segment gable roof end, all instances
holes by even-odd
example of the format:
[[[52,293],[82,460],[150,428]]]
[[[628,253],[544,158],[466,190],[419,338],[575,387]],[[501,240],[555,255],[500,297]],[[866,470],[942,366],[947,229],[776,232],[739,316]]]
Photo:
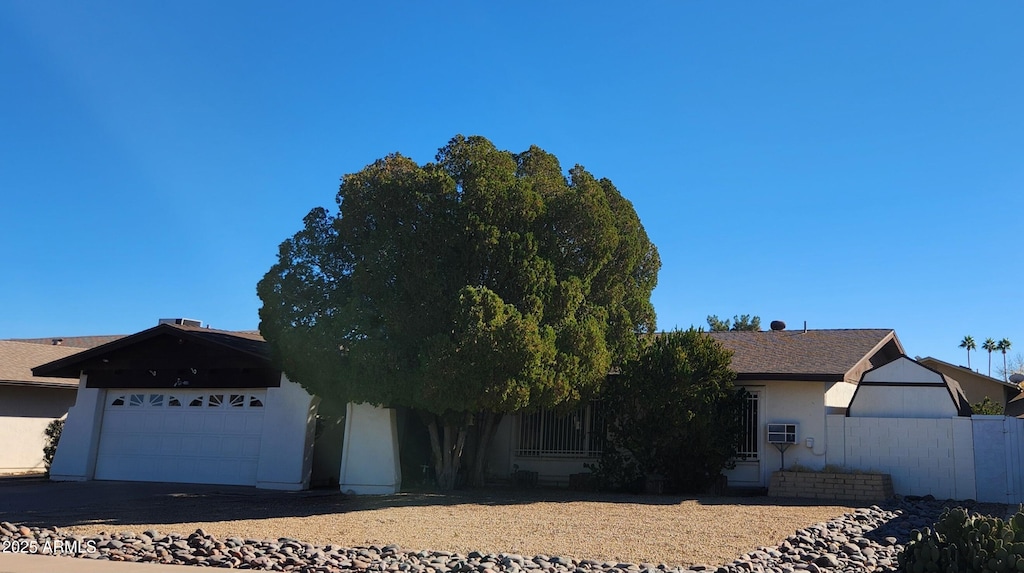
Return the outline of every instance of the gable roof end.
[[[119,350],[150,339],[165,335],[171,335],[194,341],[207,346],[217,346],[229,349],[269,363],[271,358],[266,343],[259,333],[223,331],[197,327],[164,323],[138,333],[120,338],[114,341],[33,368],[32,373],[37,376],[48,376],[66,378],[79,378],[81,370],[81,365],[93,359],[113,351]]]

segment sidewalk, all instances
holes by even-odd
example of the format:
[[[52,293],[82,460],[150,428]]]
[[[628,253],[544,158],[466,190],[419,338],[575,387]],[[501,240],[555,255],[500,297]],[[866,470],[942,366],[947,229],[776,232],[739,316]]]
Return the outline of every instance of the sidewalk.
[[[116,562],[101,560],[45,555],[15,554],[0,554],[0,573],[196,573],[198,567],[192,566],[170,565],[147,563]]]

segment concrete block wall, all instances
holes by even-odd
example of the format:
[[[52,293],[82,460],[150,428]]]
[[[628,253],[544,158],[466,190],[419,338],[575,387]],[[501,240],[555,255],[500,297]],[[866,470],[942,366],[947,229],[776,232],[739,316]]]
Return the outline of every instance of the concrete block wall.
[[[891,477],[887,474],[871,474],[779,471],[772,474],[769,489],[769,496],[778,497],[789,497],[831,500],[869,501],[882,501],[894,497],[894,489]]]
[[[879,418],[829,416],[828,423],[830,449],[842,449],[829,454],[828,462],[861,471],[891,474],[896,493],[903,495],[932,495],[940,499],[975,499],[974,444],[971,421],[965,418]]]

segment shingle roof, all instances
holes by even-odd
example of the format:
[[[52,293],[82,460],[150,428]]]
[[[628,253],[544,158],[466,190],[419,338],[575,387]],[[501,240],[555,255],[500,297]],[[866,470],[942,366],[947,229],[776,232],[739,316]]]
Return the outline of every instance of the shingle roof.
[[[903,352],[892,329],[823,329],[819,330],[745,331],[731,331],[709,332],[711,336],[734,353],[731,368],[740,375],[793,375],[837,377],[841,379],[863,360],[891,340],[895,340],[896,349]]]
[[[75,388],[79,381],[52,377],[37,377],[32,375],[31,369],[41,364],[60,359],[82,352],[82,348],[47,345],[5,340],[0,340],[0,384],[8,385],[53,386]]]
[[[102,345],[125,337],[127,335],[98,335],[96,336],[53,337],[41,338],[15,339],[8,339],[12,341],[42,345],[51,345],[87,349]],[[54,341],[61,341],[55,345]]]

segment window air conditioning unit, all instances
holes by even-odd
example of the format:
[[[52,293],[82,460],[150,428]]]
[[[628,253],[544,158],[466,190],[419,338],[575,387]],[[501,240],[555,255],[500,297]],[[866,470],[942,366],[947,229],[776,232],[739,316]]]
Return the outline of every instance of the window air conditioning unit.
[[[768,442],[771,444],[795,444],[797,441],[797,432],[798,424],[769,423],[768,426]]]

